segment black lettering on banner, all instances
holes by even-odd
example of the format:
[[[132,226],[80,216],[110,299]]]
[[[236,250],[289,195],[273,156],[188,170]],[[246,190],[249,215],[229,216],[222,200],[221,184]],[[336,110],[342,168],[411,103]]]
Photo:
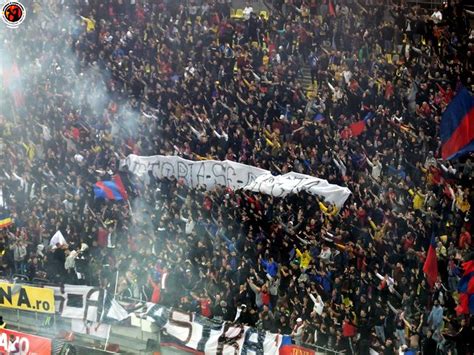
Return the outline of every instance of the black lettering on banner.
[[[223,163],[213,163],[212,166],[211,170],[214,176],[215,182],[215,184],[219,185],[226,186],[226,169]],[[219,181],[221,177],[222,181]]]
[[[31,308],[31,304],[28,297],[26,290],[22,287],[19,292],[18,302],[17,306],[20,307],[24,304],[29,308]]]
[[[311,189],[312,188],[319,185],[320,183],[320,181],[319,180],[315,180],[304,184],[304,189],[309,192],[309,193],[314,194],[314,193],[310,191]]]
[[[262,180],[259,185],[259,186],[256,191],[257,192],[262,192],[262,190],[261,189],[263,184],[273,184],[274,180],[273,176],[269,176],[269,177],[262,179]]]
[[[159,305],[155,305],[149,310],[148,314],[149,314],[151,318],[153,318],[154,322],[160,329],[164,327],[169,320],[170,314],[170,310],[167,308]]]
[[[0,287],[0,304],[5,304],[5,300],[7,300],[10,305],[12,304],[12,291],[10,286],[7,286],[6,288],[6,292],[5,289],[2,287]]]
[[[190,162],[192,163],[187,164],[188,168],[188,180],[187,182],[189,186],[194,187],[194,178],[193,173],[194,163]]]
[[[40,302],[42,306],[43,310],[48,311],[50,310],[50,305],[48,301],[44,301],[42,303],[40,300]]]
[[[244,334],[244,327],[241,325],[233,325],[226,322],[221,336],[219,337],[218,342],[217,351],[217,355],[222,355],[225,346],[229,346],[235,348],[234,354],[239,354],[240,347],[238,342]],[[233,337],[227,337],[226,333],[227,333],[230,328],[239,329],[239,333]]]
[[[201,186],[204,184],[205,176],[205,172],[206,168],[205,167],[205,163],[201,162],[202,163],[198,163],[198,169],[196,175],[197,179],[196,184],[196,186]],[[193,187],[195,187],[194,185]]]
[[[129,165],[129,170],[134,173],[133,174],[137,175],[141,175],[139,174],[141,170],[146,170],[146,166],[145,164],[140,162],[139,160],[135,160],[132,166]]]
[[[274,182],[272,185],[271,189],[270,194],[275,197],[280,197],[284,195],[285,193],[285,189],[280,187],[284,185],[284,183],[280,182]],[[280,188],[280,190],[278,194],[277,195],[278,190],[276,190],[276,188]]]
[[[123,160],[123,165],[126,165],[129,169],[131,172],[131,157],[129,156],[127,157]]]
[[[197,346],[197,350],[201,352],[205,352],[205,346],[210,337],[211,332],[211,328],[207,326],[203,326],[202,331],[201,338]]]
[[[291,190],[291,193],[295,193],[299,192],[298,186],[304,181],[306,180],[306,178],[296,177],[298,176],[294,176],[290,178],[296,181],[296,180],[298,181],[293,187]]]
[[[239,185],[245,190],[253,191],[257,191],[256,188],[256,184],[257,184],[255,180],[249,183]],[[237,182],[240,184],[243,181],[238,180]]]
[[[230,177],[232,171],[232,176],[234,177],[236,176],[235,169],[230,165],[229,165],[226,170],[226,186],[229,187],[235,188],[235,186],[234,179]],[[237,180],[237,183],[241,183],[241,181]]]
[[[194,319],[194,323],[200,324],[202,327],[202,331],[201,338],[197,346],[197,350],[203,352],[205,352],[205,347],[207,343],[210,338],[211,332],[213,330],[219,331],[222,327],[222,322],[213,321],[207,318],[203,317],[199,315],[195,315]]]
[[[251,172],[248,172],[247,179],[247,181],[245,185],[247,185],[255,182],[256,178],[257,178],[256,175]]]
[[[264,350],[265,332],[258,330],[250,328],[249,327],[245,333],[245,338],[241,353],[243,355],[247,355],[249,351],[253,352],[257,355],[262,355],[264,354]],[[251,341],[251,337],[253,334],[257,334],[257,341]]]
[[[46,311],[48,311],[50,308],[49,302],[45,301],[37,300],[36,303],[36,309],[40,310],[41,308]]]
[[[191,313],[176,311],[172,309],[170,315],[169,319],[169,323],[170,325],[186,329],[188,332],[188,336],[184,339],[186,340],[181,340],[181,338],[177,338],[179,339],[185,344],[187,344],[190,340],[192,336],[192,330],[193,332],[192,325],[189,323],[192,322],[192,315]],[[189,317],[189,322],[185,321],[182,321],[173,319],[174,313],[178,313]]]
[[[100,313],[98,309],[99,307],[99,300],[103,299],[104,295],[104,291],[102,289],[96,288],[91,288],[86,295],[83,320],[89,320],[88,317],[88,312],[90,307],[96,307],[97,309],[96,316],[96,320],[92,320],[98,322],[100,321]],[[92,298],[92,297],[95,293],[99,293],[97,300],[90,299]]]
[[[150,163],[147,171],[151,171],[153,176],[157,178],[159,178],[161,163],[161,162],[157,160],[158,161],[152,161],[154,162]]]
[[[161,176],[169,178],[173,176],[176,176],[175,171],[173,164],[172,164],[168,162],[163,162],[161,166]]]
[[[182,177],[187,183],[188,177],[188,168],[187,164],[181,161],[178,161],[177,164],[177,179],[181,179]]]
[[[60,294],[56,294],[56,291],[54,295],[55,303],[59,302],[59,306],[55,308],[57,313],[62,314],[64,307],[64,306],[66,299],[63,295],[64,295],[63,289],[61,289],[58,291],[62,293]]]

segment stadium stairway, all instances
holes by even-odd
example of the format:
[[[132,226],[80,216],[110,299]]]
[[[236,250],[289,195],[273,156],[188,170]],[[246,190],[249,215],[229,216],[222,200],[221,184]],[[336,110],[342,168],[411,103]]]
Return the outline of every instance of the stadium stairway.
[[[310,68],[308,64],[303,64],[300,71],[298,80],[302,88],[304,88],[307,98],[313,98],[316,96],[317,92],[317,84],[312,84]]]

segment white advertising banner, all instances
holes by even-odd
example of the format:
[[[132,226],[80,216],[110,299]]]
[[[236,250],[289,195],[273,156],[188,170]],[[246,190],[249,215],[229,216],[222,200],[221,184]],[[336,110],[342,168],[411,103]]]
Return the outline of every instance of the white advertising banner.
[[[241,189],[267,194],[277,197],[281,197],[302,191],[323,197],[325,201],[335,205],[340,209],[351,193],[348,188],[329,183],[325,180],[307,175],[292,172],[283,175],[273,176],[270,171],[247,165],[226,160],[222,161],[209,160],[199,161],[191,161],[175,156],[163,156],[159,155],[145,157],[134,155],[130,155],[125,159],[121,161],[121,166],[137,176],[146,180],[150,171],[158,179],[175,177],[177,179],[181,179],[189,186],[195,188],[200,186],[210,190],[217,185],[229,187],[234,190]]]

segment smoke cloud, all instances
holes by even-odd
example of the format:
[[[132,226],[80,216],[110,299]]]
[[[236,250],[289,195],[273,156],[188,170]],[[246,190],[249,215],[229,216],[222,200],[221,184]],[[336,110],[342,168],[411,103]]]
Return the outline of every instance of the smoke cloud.
[[[88,42],[84,37],[89,35],[84,30],[84,22],[74,10],[58,1],[46,0],[40,1],[41,9],[35,13],[31,8],[27,8],[27,17],[19,28],[12,29],[0,24],[0,82],[2,87],[0,103],[0,111],[7,120],[15,121],[15,115],[22,116],[20,119],[27,125],[40,118],[34,115],[44,105],[55,105],[50,108],[58,121],[65,120],[64,113],[72,111],[77,114],[81,123],[93,131],[102,131],[111,132],[117,143],[125,138],[137,136],[140,114],[139,110],[126,101],[118,102],[118,111],[111,115],[106,114],[112,101],[119,101],[110,95],[111,75],[109,68],[99,66],[99,58],[92,60],[83,56],[76,48]],[[16,94],[23,95],[24,107],[11,105]],[[50,16],[51,12],[58,14],[52,21]],[[53,122],[44,121],[38,123],[50,125]]]

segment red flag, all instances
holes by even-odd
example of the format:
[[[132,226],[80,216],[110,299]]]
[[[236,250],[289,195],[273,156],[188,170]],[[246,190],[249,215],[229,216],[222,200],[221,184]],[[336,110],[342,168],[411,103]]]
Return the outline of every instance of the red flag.
[[[423,267],[423,271],[426,275],[427,280],[430,287],[432,289],[438,277],[438,270],[436,250],[436,244],[435,237],[433,234],[432,236],[426,260]]]
[[[465,293],[461,293],[459,296],[459,303],[457,307],[455,309],[457,315],[459,316],[465,314],[469,314],[469,298],[467,294]]]
[[[469,260],[471,261],[464,262],[462,265],[462,267],[464,271],[463,276],[465,276],[470,273],[473,272],[474,272],[474,260]]]
[[[113,180],[116,184],[120,193],[125,200],[128,200],[128,195],[126,190],[124,186],[121,178],[120,175],[117,174],[113,176]]]
[[[467,287],[467,292],[465,292],[469,295],[470,295],[474,294],[474,275],[469,281]]]
[[[356,335],[357,333],[357,328],[349,322],[345,321],[344,320],[342,327],[342,332],[344,337],[352,337]]]
[[[329,0],[329,14],[334,17],[336,16],[335,7],[334,9],[333,1],[331,0]]]
[[[365,121],[363,120],[361,120],[350,125],[349,127],[352,133],[352,136],[355,137],[360,135],[365,129]]]

